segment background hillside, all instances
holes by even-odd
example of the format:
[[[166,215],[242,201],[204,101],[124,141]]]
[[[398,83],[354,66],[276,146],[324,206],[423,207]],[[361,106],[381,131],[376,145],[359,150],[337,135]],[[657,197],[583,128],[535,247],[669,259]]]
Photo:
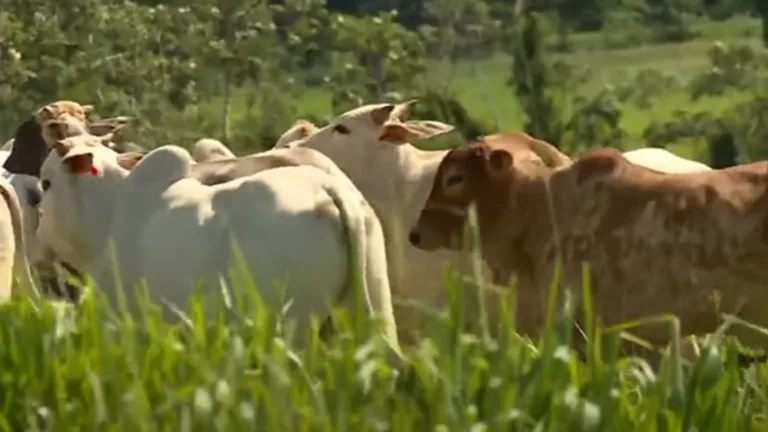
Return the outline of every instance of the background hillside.
[[[73,0],[66,5],[44,0],[1,0],[0,137],[12,137],[17,122],[46,101],[68,97],[97,105],[100,115],[133,114],[141,121],[133,136],[147,146],[169,143],[188,145],[202,135],[217,137],[242,153],[266,147],[299,116],[320,123],[359,103],[425,96],[420,115],[458,123],[466,138],[504,128],[524,128],[574,153],[597,144],[631,148],[643,145],[668,146],[680,154],[712,163],[708,143],[735,143],[743,160],[762,158],[768,112],[764,98],[768,60],[764,50],[766,2],[745,0],[548,0],[531,1],[535,28],[527,32],[512,0],[324,0],[248,1],[223,0],[151,2]]]

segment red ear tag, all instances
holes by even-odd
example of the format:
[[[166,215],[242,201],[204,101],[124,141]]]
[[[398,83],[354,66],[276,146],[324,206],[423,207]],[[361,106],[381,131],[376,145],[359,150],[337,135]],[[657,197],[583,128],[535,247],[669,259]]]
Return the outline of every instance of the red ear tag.
[[[93,165],[92,164],[89,170],[90,174],[94,176],[98,176],[99,174],[99,170]]]

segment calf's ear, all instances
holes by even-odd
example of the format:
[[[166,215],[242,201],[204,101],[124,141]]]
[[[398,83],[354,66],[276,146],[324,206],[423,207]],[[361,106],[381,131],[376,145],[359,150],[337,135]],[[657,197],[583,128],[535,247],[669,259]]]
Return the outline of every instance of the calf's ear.
[[[81,106],[83,107],[84,116],[87,118],[92,114],[94,110],[94,106],[89,104],[90,105],[85,105]]]
[[[512,155],[508,152],[500,149],[496,149],[491,152],[489,156],[489,166],[492,172],[496,174],[500,174],[505,172],[511,167],[513,160]]]
[[[576,183],[579,185],[589,182],[598,182],[613,176],[621,169],[621,160],[612,154],[604,154],[597,154],[589,155],[577,161],[575,165],[576,169]]]

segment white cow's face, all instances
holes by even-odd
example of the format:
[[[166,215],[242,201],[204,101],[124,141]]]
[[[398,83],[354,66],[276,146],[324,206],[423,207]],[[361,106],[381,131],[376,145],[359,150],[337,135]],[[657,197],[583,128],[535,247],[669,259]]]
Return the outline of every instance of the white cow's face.
[[[58,141],[42,165],[40,183],[43,192],[40,205],[41,215],[37,236],[41,245],[50,249],[61,259],[78,268],[84,268],[90,261],[94,247],[98,244],[97,237],[104,234],[110,221],[118,182],[129,173],[119,163],[120,155],[101,144],[101,140],[90,135],[82,135]]]
[[[320,151],[329,157],[352,178],[358,178],[365,175],[370,164],[381,164],[383,158],[397,158],[398,147],[420,140],[437,136],[452,131],[455,127],[436,121],[405,121],[414,101],[409,101],[398,104],[373,104],[365,105],[343,113],[324,127],[316,130],[304,139],[290,142],[290,147],[308,147]],[[285,139],[281,146],[287,146]]]

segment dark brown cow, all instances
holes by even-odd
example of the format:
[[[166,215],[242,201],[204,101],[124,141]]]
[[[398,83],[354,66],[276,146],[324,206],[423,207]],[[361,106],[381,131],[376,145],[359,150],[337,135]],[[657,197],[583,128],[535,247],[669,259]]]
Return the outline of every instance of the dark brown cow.
[[[763,327],[768,326],[768,213],[768,162],[759,162],[716,171],[669,175],[629,163],[616,149],[597,149],[573,162],[545,166],[517,161],[511,148],[523,144],[498,141],[494,143],[482,142],[451,151],[440,164],[428,201],[409,237],[413,245],[426,250],[461,248],[461,236],[470,204],[475,203],[481,237],[482,256],[494,272],[495,283],[506,283],[511,275],[518,277],[518,323],[522,332],[535,333],[542,327],[558,243],[563,257],[563,281],[575,288],[580,287],[582,262],[590,264],[595,308],[606,325],[670,312],[680,317],[683,334],[711,333],[719,324],[718,312],[732,313]],[[657,344],[668,342],[669,328],[656,325],[634,330],[636,335]],[[743,343],[767,346],[768,339],[754,332],[734,327],[733,331]]]

